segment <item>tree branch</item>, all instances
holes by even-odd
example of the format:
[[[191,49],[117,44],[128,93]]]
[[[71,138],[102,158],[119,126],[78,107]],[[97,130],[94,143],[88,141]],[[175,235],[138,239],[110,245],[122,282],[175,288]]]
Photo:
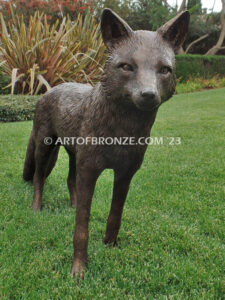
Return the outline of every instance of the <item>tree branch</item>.
[[[217,45],[214,45],[211,49],[210,48],[206,54],[207,55],[215,55],[221,48],[222,47],[225,36],[225,0],[221,0],[222,4],[221,17],[221,30],[219,38],[216,44]]]
[[[190,43],[188,46],[185,51],[185,54],[187,54],[192,46],[204,39],[208,37],[209,35],[210,34],[206,34],[204,35]]]

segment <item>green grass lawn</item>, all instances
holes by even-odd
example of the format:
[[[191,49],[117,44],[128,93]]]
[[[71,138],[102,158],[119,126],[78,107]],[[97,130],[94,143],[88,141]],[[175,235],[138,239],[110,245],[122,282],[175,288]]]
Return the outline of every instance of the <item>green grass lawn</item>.
[[[106,221],[110,206],[113,177],[112,171],[106,170],[98,180],[92,206],[90,225],[89,254],[89,264],[84,280],[77,284],[69,275],[73,251],[72,240],[76,210],[70,208],[66,182],[68,167],[68,158],[63,148],[56,166],[46,183],[44,193],[44,207],[41,213],[34,214],[31,208],[33,188],[21,179],[26,147],[33,122],[9,123],[0,124],[1,141],[0,146],[0,202],[0,299],[144,299],[225,299],[225,257],[224,234],[225,220],[224,157],[225,141],[224,137],[225,119],[225,88],[196,93],[176,96],[161,107],[152,132],[152,137],[164,137],[164,144],[149,146],[142,167],[133,179],[125,207],[118,242],[118,247],[112,248],[105,246],[102,242],[105,230]],[[181,137],[181,145],[169,145],[168,137]]]

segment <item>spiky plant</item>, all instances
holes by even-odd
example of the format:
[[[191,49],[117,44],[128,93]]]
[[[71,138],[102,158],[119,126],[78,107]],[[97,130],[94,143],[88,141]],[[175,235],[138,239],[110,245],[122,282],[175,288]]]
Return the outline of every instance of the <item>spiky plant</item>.
[[[54,25],[49,25],[46,16],[37,12],[30,19],[28,26],[26,26],[23,18],[16,16],[11,9],[12,17],[12,22],[6,26],[3,15],[0,15],[2,28],[0,52],[2,69],[5,74],[11,76],[11,90],[13,94],[15,90],[19,93],[37,94],[38,92],[48,90],[52,87],[62,82],[73,81],[92,84],[99,80],[102,72],[102,65],[105,60],[105,49],[100,35],[99,28],[90,12],[88,10],[85,16],[78,15],[77,19],[72,23],[69,17],[64,18],[60,25],[58,20]]]

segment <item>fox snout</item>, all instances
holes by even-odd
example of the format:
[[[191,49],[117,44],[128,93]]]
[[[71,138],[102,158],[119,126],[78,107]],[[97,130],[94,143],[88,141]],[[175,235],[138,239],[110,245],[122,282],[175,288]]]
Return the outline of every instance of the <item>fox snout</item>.
[[[141,91],[140,100],[139,99],[138,103],[140,106],[144,106],[147,110],[148,107],[150,109],[155,107],[159,105],[160,103],[159,97],[157,91],[147,88],[146,88]]]
[[[136,90],[131,93],[131,97],[132,101],[138,109],[142,110],[146,111],[144,110],[150,111],[159,106],[161,101],[159,96],[158,91],[152,88],[144,88],[140,90]]]

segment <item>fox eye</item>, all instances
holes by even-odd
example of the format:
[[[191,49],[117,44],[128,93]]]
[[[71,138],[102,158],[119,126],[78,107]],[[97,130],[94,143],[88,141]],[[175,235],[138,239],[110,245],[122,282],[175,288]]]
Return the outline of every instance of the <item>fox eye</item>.
[[[161,68],[159,73],[165,75],[169,74],[167,73],[172,73],[172,69],[170,67],[166,66],[165,66]]]
[[[124,70],[125,71],[132,72],[133,71],[133,67],[130,65],[125,63],[121,63],[118,67]]]

